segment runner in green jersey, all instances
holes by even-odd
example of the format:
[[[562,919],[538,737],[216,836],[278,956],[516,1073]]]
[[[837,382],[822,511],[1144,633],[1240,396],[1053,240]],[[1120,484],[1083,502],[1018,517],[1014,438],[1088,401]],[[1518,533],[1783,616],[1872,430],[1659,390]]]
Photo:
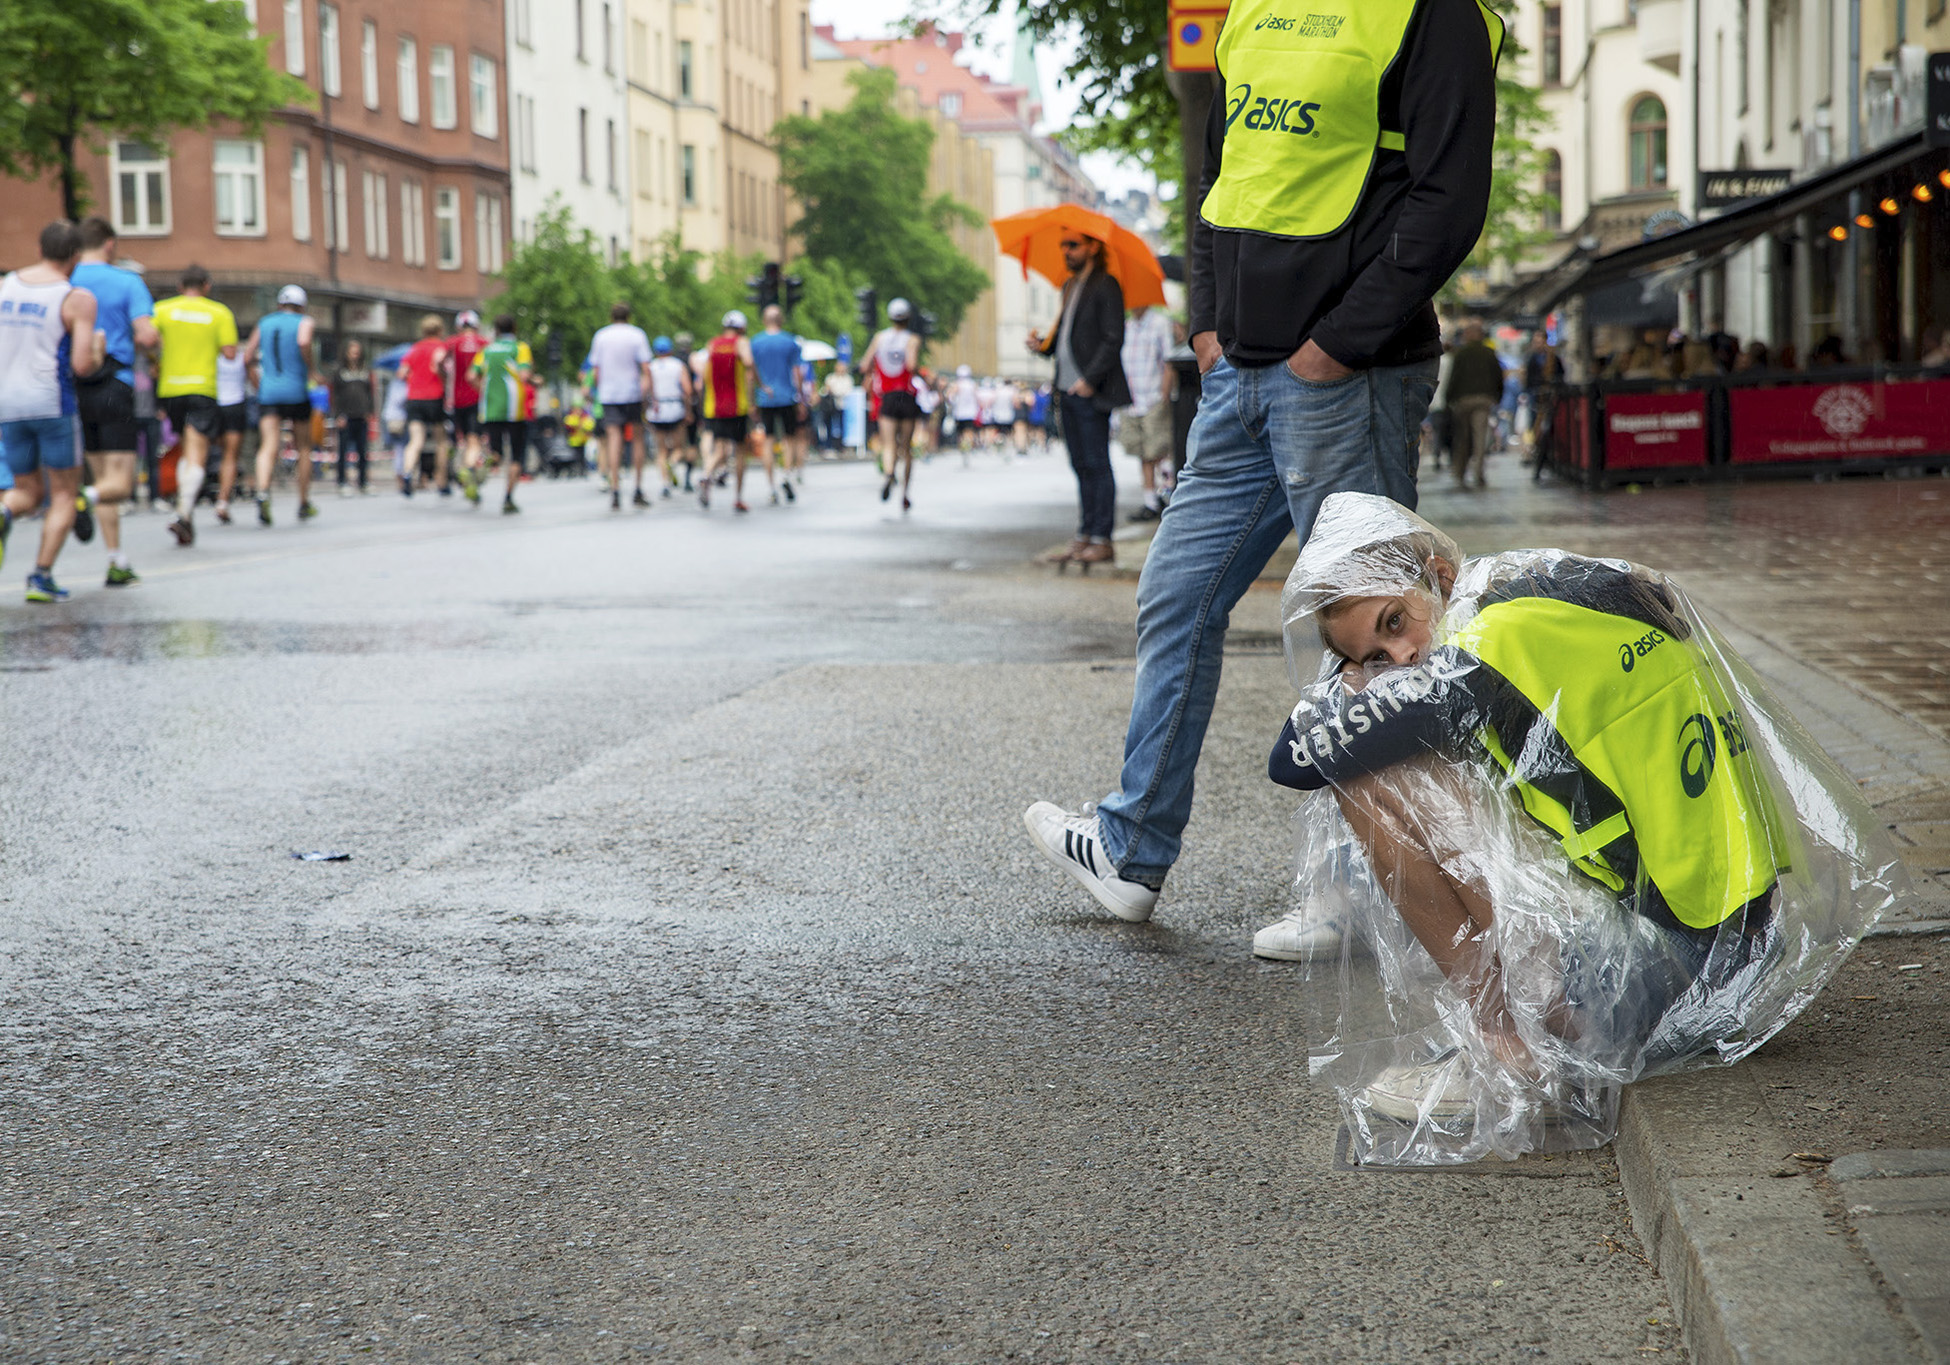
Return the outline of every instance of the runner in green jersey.
[[[476,358],[472,367],[480,393],[479,412],[489,448],[504,465],[507,481],[502,511],[505,515],[520,511],[513,497],[523,469],[526,446],[526,385],[533,361],[529,346],[516,337],[514,316],[503,314],[495,319],[495,337]]]

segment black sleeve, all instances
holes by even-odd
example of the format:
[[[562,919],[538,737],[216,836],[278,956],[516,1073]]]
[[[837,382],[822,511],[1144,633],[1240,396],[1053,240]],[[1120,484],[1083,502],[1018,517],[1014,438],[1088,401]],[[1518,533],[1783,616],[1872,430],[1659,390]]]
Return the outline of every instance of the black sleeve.
[[[1415,31],[1403,56],[1400,108],[1410,186],[1388,245],[1354,280],[1338,304],[1312,328],[1310,339],[1343,365],[1365,369],[1467,258],[1481,234],[1488,210],[1496,119],[1495,84],[1488,30],[1475,0],[1424,0]]]
[[[1202,218],[1202,204],[1220,173],[1225,124],[1225,85],[1222,75],[1215,88],[1209,111],[1206,132],[1205,165],[1196,194],[1188,206],[1191,228],[1188,296],[1188,337],[1217,330],[1216,278],[1213,257],[1213,231]]]
[[[1501,680],[1471,655],[1444,646],[1419,667],[1389,671],[1360,692],[1350,692],[1337,681],[1326,684],[1294,711],[1269,758],[1269,777],[1278,784],[1309,791],[1376,771],[1429,753],[1457,758],[1471,751],[1487,714],[1484,691]]]

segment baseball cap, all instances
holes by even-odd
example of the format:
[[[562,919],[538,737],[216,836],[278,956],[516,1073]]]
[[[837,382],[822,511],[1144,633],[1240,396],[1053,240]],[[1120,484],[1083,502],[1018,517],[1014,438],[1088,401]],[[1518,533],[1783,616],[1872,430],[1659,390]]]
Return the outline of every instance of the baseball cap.
[[[888,304],[887,312],[890,319],[903,320],[911,316],[912,308],[908,301],[897,297]]]
[[[957,367],[956,373],[958,377],[966,378],[973,376],[972,366],[966,364],[962,364]]]
[[[308,300],[307,292],[301,287],[291,283],[281,288],[277,296],[277,303],[281,306],[293,306],[304,307]]]
[[[729,311],[723,316],[722,325],[727,328],[741,331],[748,330],[748,321],[745,315],[741,310],[734,309]]]
[[[657,336],[652,343],[653,352],[658,355],[670,354],[673,349],[673,344],[669,336]]]
[[[481,319],[478,313],[473,310],[469,309],[460,311],[456,318],[456,327],[479,327]]]

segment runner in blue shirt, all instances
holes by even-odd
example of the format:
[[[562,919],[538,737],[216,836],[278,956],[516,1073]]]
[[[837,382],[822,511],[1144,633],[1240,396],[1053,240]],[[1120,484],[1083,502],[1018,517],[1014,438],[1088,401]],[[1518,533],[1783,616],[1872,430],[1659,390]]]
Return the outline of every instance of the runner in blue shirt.
[[[278,311],[260,319],[246,345],[243,357],[259,365],[260,444],[256,460],[256,487],[259,522],[266,527],[272,525],[271,486],[282,444],[282,424],[289,420],[296,457],[300,522],[317,515],[309,499],[312,441],[311,354],[315,322],[305,313],[308,297],[302,286],[286,285],[278,292]]]
[[[750,342],[757,379],[756,405],[760,426],[767,438],[767,472],[770,477],[772,461],[782,454],[783,488],[787,501],[796,501],[794,479],[803,466],[805,410],[801,373],[803,358],[799,338],[782,331],[783,311],[775,304],[763,310],[764,330]]]
[[[75,537],[84,543],[91,539],[98,519],[109,561],[105,583],[111,587],[134,585],[138,579],[121,547],[120,509],[134,494],[139,424],[135,415],[134,364],[137,348],[154,354],[160,340],[153,319],[153,298],[141,276],[115,265],[118,245],[113,226],[97,215],[79,225],[83,250],[71,282],[93,294],[97,301],[97,328],[105,334],[107,363],[77,386],[77,405],[90,480],[77,501]]]

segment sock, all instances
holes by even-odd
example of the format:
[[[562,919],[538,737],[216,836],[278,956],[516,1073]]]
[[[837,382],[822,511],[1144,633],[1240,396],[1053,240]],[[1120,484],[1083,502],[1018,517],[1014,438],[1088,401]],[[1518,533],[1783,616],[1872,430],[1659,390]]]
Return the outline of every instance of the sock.
[[[186,522],[191,521],[195,504],[203,482],[205,471],[202,467],[192,465],[185,468],[179,461],[178,470],[179,484],[178,517]]]
[[[125,569],[131,566],[125,551],[118,549],[109,552],[109,562],[111,566]]]

